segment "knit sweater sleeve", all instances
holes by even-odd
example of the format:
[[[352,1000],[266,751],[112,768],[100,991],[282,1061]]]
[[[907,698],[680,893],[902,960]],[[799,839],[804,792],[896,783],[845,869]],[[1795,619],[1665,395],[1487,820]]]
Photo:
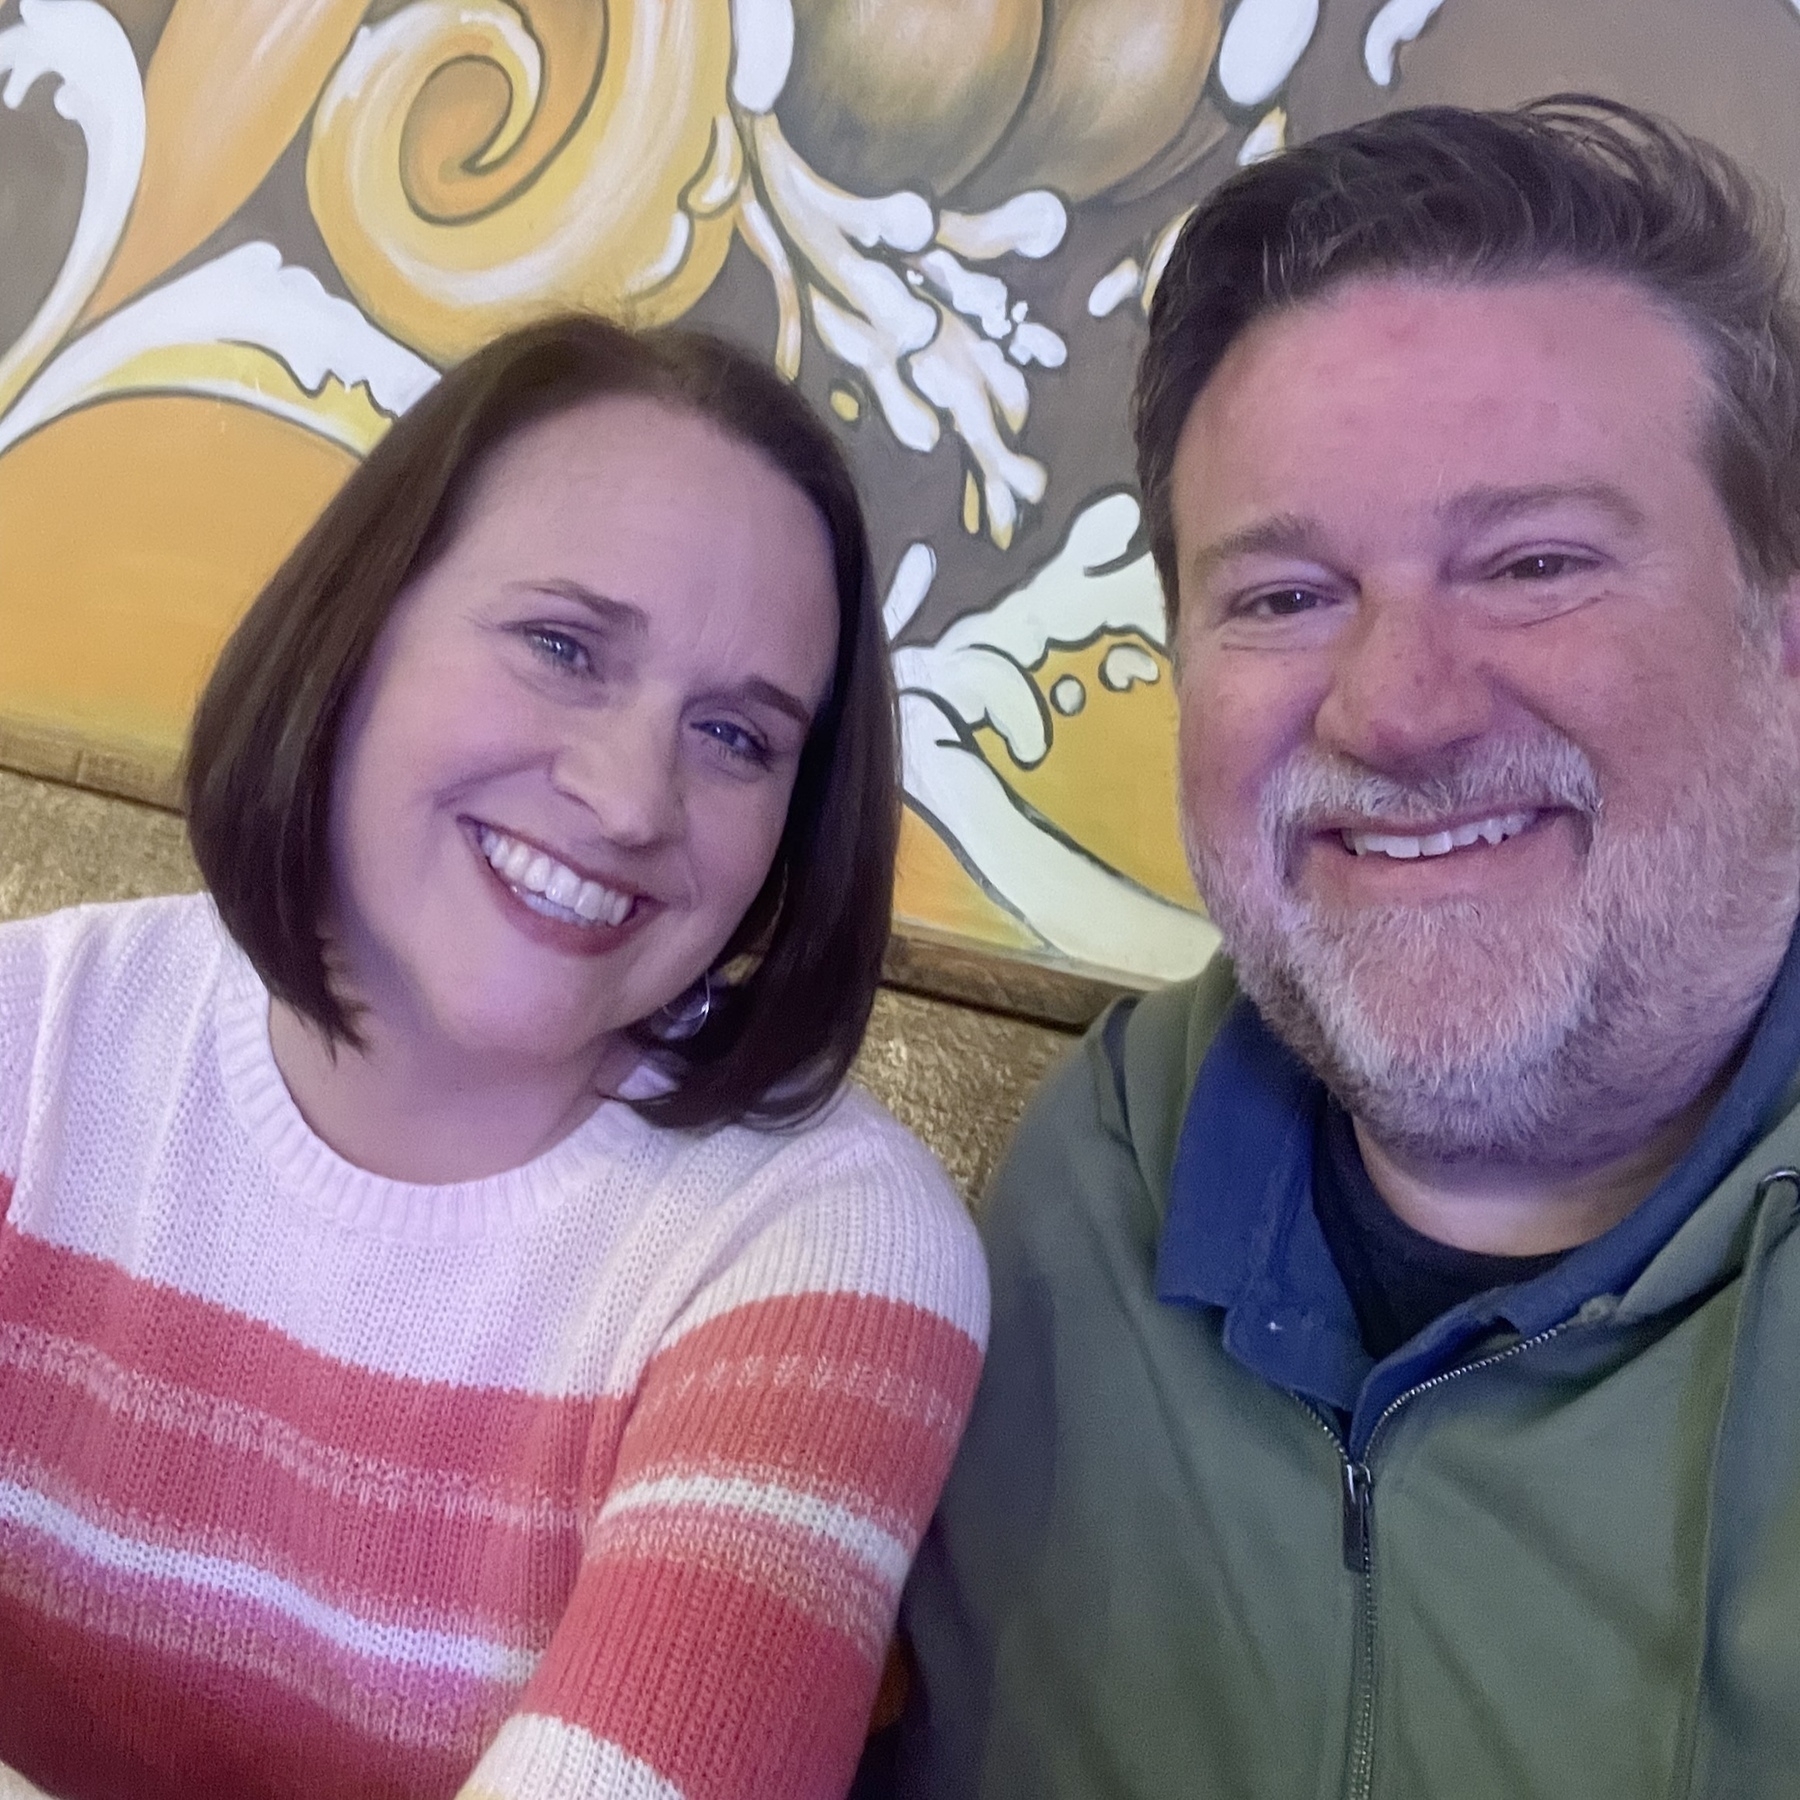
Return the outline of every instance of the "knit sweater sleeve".
[[[904,1576],[944,1479],[973,1396],[987,1324],[986,1272],[966,1213],[928,1154],[864,1100],[850,1121],[795,1139],[757,1178],[787,1190],[792,1199],[711,1270],[650,1353],[617,1449],[588,1483],[584,1557],[568,1610],[517,1708],[463,1790],[463,1800],[734,1800],[841,1796],[855,1768]]]
[[[5,1216],[19,1169],[26,1126],[28,1094],[42,1012],[46,965],[44,942],[49,925],[40,919],[0,924],[0,1218]]]

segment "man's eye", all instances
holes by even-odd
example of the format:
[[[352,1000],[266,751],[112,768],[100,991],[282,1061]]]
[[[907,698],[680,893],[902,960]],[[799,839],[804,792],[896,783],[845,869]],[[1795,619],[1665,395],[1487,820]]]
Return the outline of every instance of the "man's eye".
[[[1554,581],[1589,566],[1586,560],[1570,553],[1544,552],[1518,558],[1504,565],[1498,572],[1502,579],[1522,581]]]
[[[1250,597],[1240,609],[1241,615],[1253,618],[1286,618],[1313,610],[1319,603],[1319,596],[1309,590],[1295,588],[1262,593]]]
[[[560,668],[576,673],[585,673],[592,666],[586,648],[570,633],[548,626],[534,625],[523,628],[522,634],[538,656]]]

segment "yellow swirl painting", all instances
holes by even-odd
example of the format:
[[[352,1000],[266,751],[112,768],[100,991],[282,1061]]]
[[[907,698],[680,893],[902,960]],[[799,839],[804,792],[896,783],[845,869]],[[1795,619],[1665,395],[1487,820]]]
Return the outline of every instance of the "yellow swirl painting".
[[[753,343],[835,417],[868,492],[902,714],[907,812],[896,912],[904,924],[995,952],[1147,983],[1193,969],[1216,941],[1189,885],[1174,821],[1173,703],[1160,597],[1141,542],[1123,404],[1162,259],[1196,197],[1244,162],[1280,152],[1306,92],[1314,130],[1386,106],[1456,19],[1492,18],[1495,0],[1234,0],[0,0],[0,762],[167,801],[193,696],[239,614],[350,468],[446,367],[498,332],[553,309],[589,308],[644,325],[689,318]],[[1553,34],[1576,9],[1527,0],[1516,15]],[[1644,0],[1650,31],[1677,0]]]

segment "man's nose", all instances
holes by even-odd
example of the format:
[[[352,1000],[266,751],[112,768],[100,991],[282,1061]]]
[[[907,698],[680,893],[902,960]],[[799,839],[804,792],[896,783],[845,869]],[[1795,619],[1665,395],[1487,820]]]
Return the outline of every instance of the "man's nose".
[[[623,706],[598,719],[590,717],[560,750],[553,765],[553,781],[559,789],[581,803],[593,816],[601,833],[611,842],[632,848],[651,845],[680,835],[685,808],[681,777],[679,720],[661,718],[649,707]]]
[[[1432,761],[1445,750],[1485,735],[1495,724],[1496,698],[1491,677],[1466,622],[1458,619],[1455,600],[1423,583],[1365,588],[1352,623],[1335,643],[1328,685],[1313,724],[1319,746],[1348,756],[1369,767],[1397,772]]]

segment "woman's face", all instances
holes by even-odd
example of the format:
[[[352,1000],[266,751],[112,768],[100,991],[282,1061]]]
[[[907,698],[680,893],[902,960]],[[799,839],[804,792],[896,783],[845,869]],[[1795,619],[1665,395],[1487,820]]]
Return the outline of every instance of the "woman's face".
[[[353,998],[371,1010],[378,1039],[397,1037],[426,1055],[558,1068],[606,1057],[620,1031],[676,998],[713,964],[765,879],[783,828],[800,753],[834,670],[838,625],[830,537],[809,499],[761,456],[700,419],[639,397],[605,397],[530,427],[499,448],[477,481],[450,546],[401,593],[348,714],[334,781],[332,951]]]

